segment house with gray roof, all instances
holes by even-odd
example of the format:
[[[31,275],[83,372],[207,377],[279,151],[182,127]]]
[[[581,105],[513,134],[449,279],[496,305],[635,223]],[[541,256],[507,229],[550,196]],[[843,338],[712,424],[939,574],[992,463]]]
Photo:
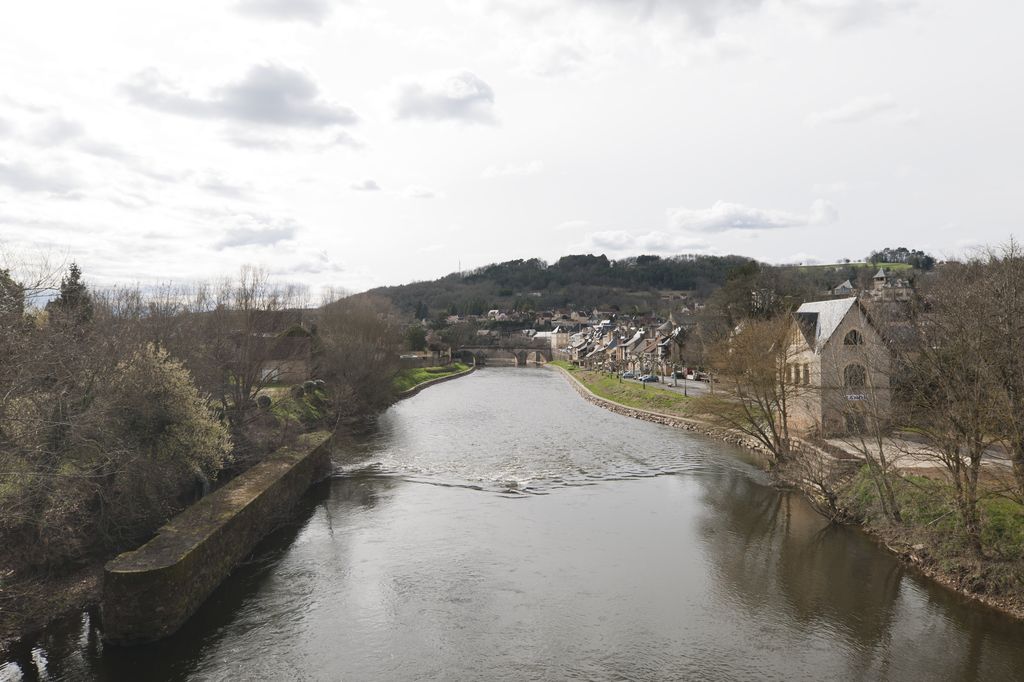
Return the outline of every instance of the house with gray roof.
[[[889,422],[891,399],[890,378],[892,366],[891,354],[883,336],[872,320],[863,304],[855,297],[803,303],[793,315],[794,321],[785,373],[786,381],[793,386],[790,410],[790,428],[796,431],[829,436],[865,430],[874,420]]]

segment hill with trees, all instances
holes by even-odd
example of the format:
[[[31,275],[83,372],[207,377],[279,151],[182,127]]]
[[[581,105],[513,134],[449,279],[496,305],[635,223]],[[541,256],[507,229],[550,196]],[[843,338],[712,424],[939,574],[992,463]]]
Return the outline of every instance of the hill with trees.
[[[492,309],[527,311],[555,309],[606,310],[646,313],[668,313],[668,304],[662,297],[664,292],[685,292],[694,300],[705,301],[731,282],[738,296],[749,297],[751,286],[770,288],[786,302],[799,302],[817,297],[847,279],[866,287],[880,264],[896,263],[926,270],[934,266],[934,259],[920,251],[901,248],[874,252],[869,262],[847,262],[825,266],[772,266],[744,256],[671,256],[643,255],[615,260],[603,255],[582,254],[565,256],[550,264],[538,258],[512,260],[488,265],[463,273],[453,273],[434,280],[373,289],[366,294],[388,298],[402,314],[419,319],[448,315],[481,315]]]

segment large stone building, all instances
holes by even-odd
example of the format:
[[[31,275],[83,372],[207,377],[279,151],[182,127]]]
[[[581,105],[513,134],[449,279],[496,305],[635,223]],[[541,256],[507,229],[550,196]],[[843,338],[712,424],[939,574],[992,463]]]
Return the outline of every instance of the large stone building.
[[[795,319],[787,361],[787,378],[791,388],[790,427],[796,431],[827,436],[862,431],[876,421],[884,424],[889,421],[891,356],[883,336],[857,298],[848,298],[804,303],[794,314]]]

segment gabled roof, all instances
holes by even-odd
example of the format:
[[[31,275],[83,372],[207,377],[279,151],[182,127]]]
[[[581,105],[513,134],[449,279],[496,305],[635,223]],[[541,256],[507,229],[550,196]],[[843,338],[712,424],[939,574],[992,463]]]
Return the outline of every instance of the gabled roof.
[[[796,311],[795,318],[810,347],[816,352],[829,340],[851,308],[856,304],[857,299],[852,297],[832,300],[803,303]]]
[[[639,330],[624,344],[627,348],[633,345],[642,340],[644,336],[644,332],[641,330]]]

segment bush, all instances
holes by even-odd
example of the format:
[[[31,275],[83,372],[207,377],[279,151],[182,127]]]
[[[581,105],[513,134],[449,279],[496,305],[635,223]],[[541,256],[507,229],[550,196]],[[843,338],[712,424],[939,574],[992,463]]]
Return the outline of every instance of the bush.
[[[17,433],[8,456],[37,474],[14,478],[10,485],[18,485],[17,507],[5,504],[0,521],[0,545],[33,547],[17,559],[22,565],[53,566],[138,541],[177,510],[195,491],[214,479],[229,457],[231,442],[226,427],[216,418],[206,398],[197,391],[187,370],[163,352],[146,345],[111,367],[106,383],[94,381],[82,394],[69,401],[66,395],[41,392],[25,405],[23,416],[38,427]],[[51,416],[61,414],[63,420],[55,427]]]

